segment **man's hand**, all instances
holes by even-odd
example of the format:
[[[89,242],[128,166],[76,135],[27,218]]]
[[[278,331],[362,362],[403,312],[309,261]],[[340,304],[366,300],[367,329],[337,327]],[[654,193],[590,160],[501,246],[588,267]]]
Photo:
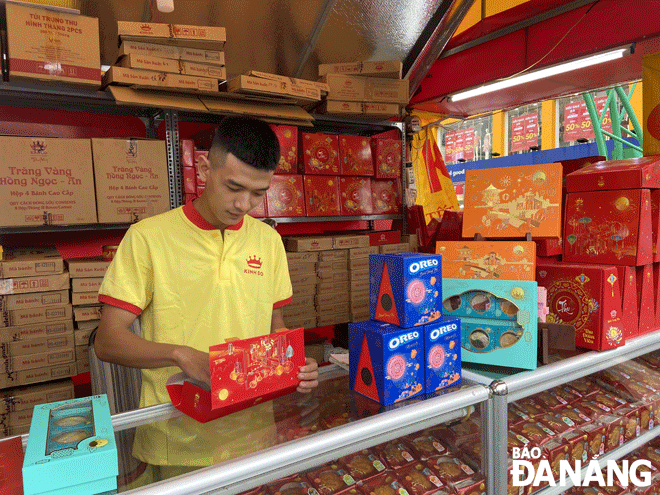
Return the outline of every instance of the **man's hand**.
[[[308,393],[318,385],[318,366],[315,359],[307,357],[306,360],[306,364],[300,368],[297,378],[301,380],[297,388],[297,392]]]
[[[191,378],[205,383],[210,386],[210,369],[209,354],[187,346],[179,346],[173,350],[172,355],[178,366],[185,374]]]

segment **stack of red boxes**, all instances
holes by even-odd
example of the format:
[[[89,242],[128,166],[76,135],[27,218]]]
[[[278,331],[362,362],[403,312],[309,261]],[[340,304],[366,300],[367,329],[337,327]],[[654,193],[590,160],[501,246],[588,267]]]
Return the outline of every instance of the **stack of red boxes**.
[[[193,140],[181,140],[180,144],[182,172],[184,203],[185,203],[199,196],[204,189],[204,183],[198,173],[198,166],[199,156],[208,156],[208,151],[197,149]]]
[[[624,338],[640,335],[655,329],[660,321],[656,314],[660,254],[658,250],[659,223],[658,204],[660,200],[660,156],[597,162],[569,174],[566,178],[567,195],[566,199],[563,241],[563,261],[569,263],[615,265],[622,292],[622,314]]]

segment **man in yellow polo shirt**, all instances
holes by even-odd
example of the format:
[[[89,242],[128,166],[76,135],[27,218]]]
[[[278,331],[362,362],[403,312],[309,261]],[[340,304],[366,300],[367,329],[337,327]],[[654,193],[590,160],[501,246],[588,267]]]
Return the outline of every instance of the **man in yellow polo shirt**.
[[[230,116],[224,118],[218,127],[207,159],[200,157],[199,173],[207,186],[200,197],[182,207],[143,220],[129,228],[120,245],[101,286],[99,299],[104,305],[95,341],[95,351],[100,360],[142,369],[141,407],[168,402],[169,398],[165,385],[167,378],[181,370],[190,377],[208,384],[210,380],[208,347],[232,337],[249,338],[285,328],[281,308],[292,300],[292,291],[282,239],[273,228],[245,214],[260,203],[268,188],[279,158],[279,142],[267,123],[246,117]],[[181,464],[172,461],[172,457],[190,459],[171,448],[160,448],[174,442],[166,428],[154,426],[153,431],[137,432],[133,455],[147,463],[159,465]],[[317,363],[309,358],[300,370],[298,392],[308,392],[318,384]],[[140,315],[141,337],[132,333],[129,326]]]

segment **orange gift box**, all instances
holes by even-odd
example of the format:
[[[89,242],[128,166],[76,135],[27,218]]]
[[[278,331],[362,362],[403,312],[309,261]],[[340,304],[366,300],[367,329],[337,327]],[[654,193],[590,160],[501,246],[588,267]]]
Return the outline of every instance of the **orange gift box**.
[[[340,202],[339,181],[337,176],[320,176],[308,175],[303,177],[304,183],[304,188],[306,212],[307,216],[339,216],[341,211]]]
[[[476,233],[488,238],[520,238],[529,233],[535,238],[560,238],[561,234],[562,165],[556,163],[466,171],[464,206],[463,237],[472,238]]]
[[[392,139],[386,139],[372,138],[372,152],[374,160],[375,177],[379,179],[392,178],[396,178],[401,177],[402,170],[402,144],[400,140]]]
[[[299,166],[300,172],[306,174],[335,175],[340,175],[339,145],[337,135],[333,135],[321,133],[302,133]]]
[[[371,189],[371,179],[362,177],[340,177],[340,189],[341,215],[356,215],[371,214],[373,210],[372,206]]]
[[[401,213],[402,207],[402,201],[400,180],[378,180],[372,179],[371,183],[372,205],[374,214],[396,214]]]
[[[305,365],[304,344],[304,330],[300,328],[293,330],[286,330],[258,337],[228,342],[210,347],[211,389],[185,377],[182,372],[169,378],[166,386],[174,407],[199,422],[206,422],[281,396],[294,391],[299,383],[297,376],[300,367]]]
[[[278,139],[280,146],[280,158],[274,174],[296,174],[298,171],[298,131],[297,127],[288,125],[282,125],[270,124]]]
[[[267,192],[267,217],[298,217],[305,216],[305,200],[303,192],[303,179],[301,175],[273,175],[270,186]]]
[[[443,278],[484,279],[515,280],[535,280],[536,246],[534,242],[528,241],[515,242],[503,241],[492,242],[482,241],[437,241],[435,254],[442,254]]]
[[[340,135],[339,137],[340,169],[342,175],[374,176],[374,166],[370,138],[362,136]]]

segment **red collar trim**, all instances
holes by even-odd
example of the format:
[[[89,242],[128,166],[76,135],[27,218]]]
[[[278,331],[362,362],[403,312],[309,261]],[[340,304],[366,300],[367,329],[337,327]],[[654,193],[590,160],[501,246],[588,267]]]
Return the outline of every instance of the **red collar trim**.
[[[205,219],[201,215],[196,209],[193,204],[192,199],[183,206],[183,211],[186,217],[197,227],[203,230],[217,230],[217,228],[211,224]],[[227,226],[225,230],[239,230],[244,222],[242,218],[241,221],[236,224]]]

